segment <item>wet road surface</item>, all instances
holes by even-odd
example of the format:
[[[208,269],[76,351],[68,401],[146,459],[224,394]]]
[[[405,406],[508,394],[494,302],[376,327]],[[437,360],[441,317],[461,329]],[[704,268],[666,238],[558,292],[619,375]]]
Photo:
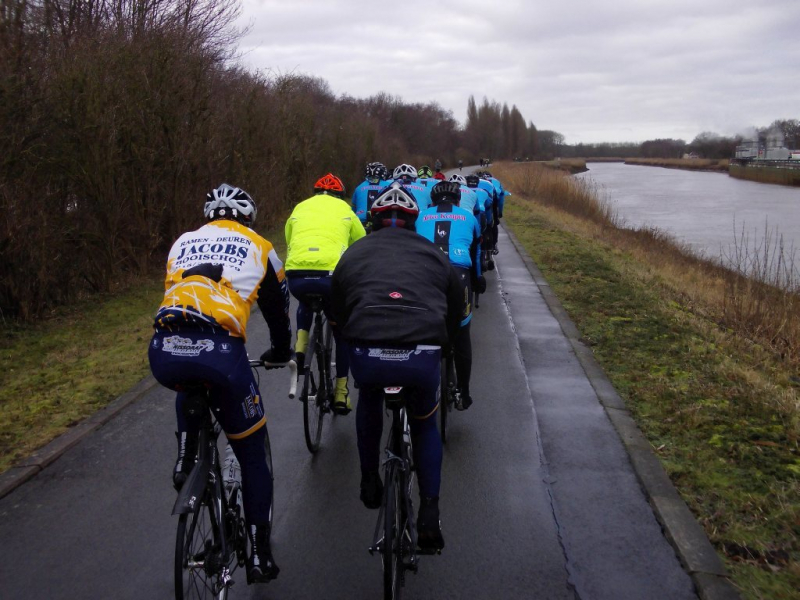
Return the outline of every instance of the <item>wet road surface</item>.
[[[636,480],[627,455],[570,346],[507,236],[502,234],[497,270],[487,275],[489,285],[473,320],[473,408],[451,413],[440,503],[446,548],[440,557],[422,557],[418,575],[407,576],[406,598],[678,599],[696,598],[693,587],[664,536]],[[173,393],[156,387],[28,482],[0,501],[0,587],[4,598],[52,599],[97,598],[171,598],[176,517],[170,515],[174,498],[170,480],[175,453]],[[230,598],[364,599],[381,597],[381,560],[368,554],[377,513],[363,508],[358,498],[359,474],[354,414],[327,422],[320,453],[312,457],[303,444],[302,404],[286,397],[286,371],[261,372],[261,388],[267,407],[275,470],[274,554],[281,569],[280,578],[266,586],[247,587],[240,571]],[[248,346],[253,357],[268,346],[264,321],[258,313],[251,319]]]

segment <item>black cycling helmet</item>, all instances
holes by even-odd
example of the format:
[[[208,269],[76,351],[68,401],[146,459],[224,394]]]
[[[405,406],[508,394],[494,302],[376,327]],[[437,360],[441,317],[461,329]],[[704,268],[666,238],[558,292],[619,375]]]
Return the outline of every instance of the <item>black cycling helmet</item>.
[[[365,170],[365,179],[372,181],[377,180],[385,179],[385,175],[387,171],[386,166],[379,162],[374,162],[367,164]]]
[[[460,184],[452,181],[442,181],[434,185],[431,191],[431,202],[435,205],[441,202],[449,202],[457,205],[460,201]]]
[[[479,176],[475,174],[470,174],[465,177],[467,187],[472,188],[477,188],[480,180]]]
[[[257,215],[257,207],[250,195],[242,189],[223,183],[217,188],[208,193],[204,208],[204,214],[208,221],[223,219],[235,220],[249,227],[253,224]]]

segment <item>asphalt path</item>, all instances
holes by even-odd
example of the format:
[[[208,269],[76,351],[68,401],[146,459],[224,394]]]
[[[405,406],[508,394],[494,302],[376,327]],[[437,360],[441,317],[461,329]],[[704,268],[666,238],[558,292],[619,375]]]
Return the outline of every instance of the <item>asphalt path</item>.
[[[496,270],[488,274],[488,289],[473,320],[473,407],[464,413],[452,412],[444,460],[440,503],[446,547],[441,557],[422,557],[418,575],[407,576],[406,598],[677,599],[696,598],[692,582],[679,563],[638,484],[626,452],[559,325],[507,236],[502,234]],[[103,598],[171,598],[176,517],[170,516],[174,497],[170,480],[175,454],[173,394],[157,386],[0,502],[0,589],[4,598],[48,599]],[[248,587],[240,571],[231,598],[366,599],[381,596],[381,559],[368,553],[377,514],[361,506],[354,414],[327,422],[320,453],[311,457],[304,445],[301,403],[286,397],[288,372],[271,371],[260,376],[273,452],[275,476],[274,554],[281,569],[280,577],[269,585]],[[268,346],[266,326],[258,313],[250,321],[248,348],[254,357]]]

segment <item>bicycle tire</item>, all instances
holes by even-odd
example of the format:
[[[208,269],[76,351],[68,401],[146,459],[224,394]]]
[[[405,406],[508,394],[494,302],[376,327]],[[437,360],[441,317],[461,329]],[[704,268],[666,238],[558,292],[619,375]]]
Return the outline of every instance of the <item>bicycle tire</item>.
[[[221,544],[221,532],[213,509],[208,502],[209,494],[206,490],[193,512],[180,515],[177,532],[175,554],[175,600],[203,600],[207,599],[226,600],[228,593],[228,587],[220,582],[218,573],[209,574],[205,563],[210,553]]]
[[[402,550],[402,542],[403,532],[401,484],[399,476],[399,471],[396,464],[392,463],[387,466],[386,473],[386,502],[384,516],[384,534],[382,550],[384,596],[384,600],[398,600],[401,595],[403,571]]]
[[[322,398],[325,393],[325,384],[321,377],[324,373],[320,368],[319,336],[320,330],[316,321],[310,333],[305,363],[303,387],[302,394],[304,422],[304,435],[308,450],[313,454],[319,450],[324,416]]]
[[[273,467],[273,462],[271,450],[271,444],[267,426],[265,423],[265,438],[264,442],[266,462],[270,472],[270,476],[272,480],[272,491],[268,521],[270,528],[272,528],[274,509],[274,481],[275,479]]]
[[[443,357],[441,362],[440,383],[440,397],[439,401],[440,423],[440,428],[442,443],[447,443],[447,424],[449,405],[449,387],[447,363],[447,358]]]
[[[323,329],[324,333],[323,337],[324,359],[324,368],[326,388],[326,394],[324,400],[327,404],[323,409],[332,409],[334,401],[335,390],[333,369],[336,365],[334,358],[334,344],[333,331],[329,321],[326,319]],[[331,410],[332,414],[337,414]]]

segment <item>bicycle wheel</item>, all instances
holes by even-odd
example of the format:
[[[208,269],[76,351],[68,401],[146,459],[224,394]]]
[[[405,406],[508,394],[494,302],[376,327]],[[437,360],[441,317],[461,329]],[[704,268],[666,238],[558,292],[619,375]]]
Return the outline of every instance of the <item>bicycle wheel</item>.
[[[180,514],[177,533],[175,555],[175,600],[193,600],[208,599],[223,600],[227,598],[228,587],[222,582],[221,571],[223,561],[221,555],[221,537],[219,524],[213,509],[209,504],[209,495],[206,491],[193,513]]]
[[[441,362],[440,383],[440,397],[439,401],[440,423],[441,438],[443,443],[447,443],[447,422],[449,407],[449,401],[450,397],[449,392],[449,387],[447,363],[447,358],[443,357]]]
[[[304,431],[307,448],[313,454],[319,449],[322,429],[324,398],[325,393],[324,372],[321,368],[322,360],[319,339],[321,328],[320,321],[316,321],[310,333],[308,347],[304,363],[308,366],[305,370],[302,394],[304,421]]]
[[[396,464],[392,463],[387,466],[386,473],[386,502],[384,518],[384,534],[382,550],[384,596],[384,600],[395,600],[400,598],[402,585],[403,569],[402,555],[403,549],[403,501],[398,469]]]
[[[273,520],[274,506],[274,478],[273,463],[271,449],[271,445],[267,426],[265,425],[265,440],[264,442],[266,459],[273,485],[272,486],[272,490],[269,517],[269,524],[271,529]]]

